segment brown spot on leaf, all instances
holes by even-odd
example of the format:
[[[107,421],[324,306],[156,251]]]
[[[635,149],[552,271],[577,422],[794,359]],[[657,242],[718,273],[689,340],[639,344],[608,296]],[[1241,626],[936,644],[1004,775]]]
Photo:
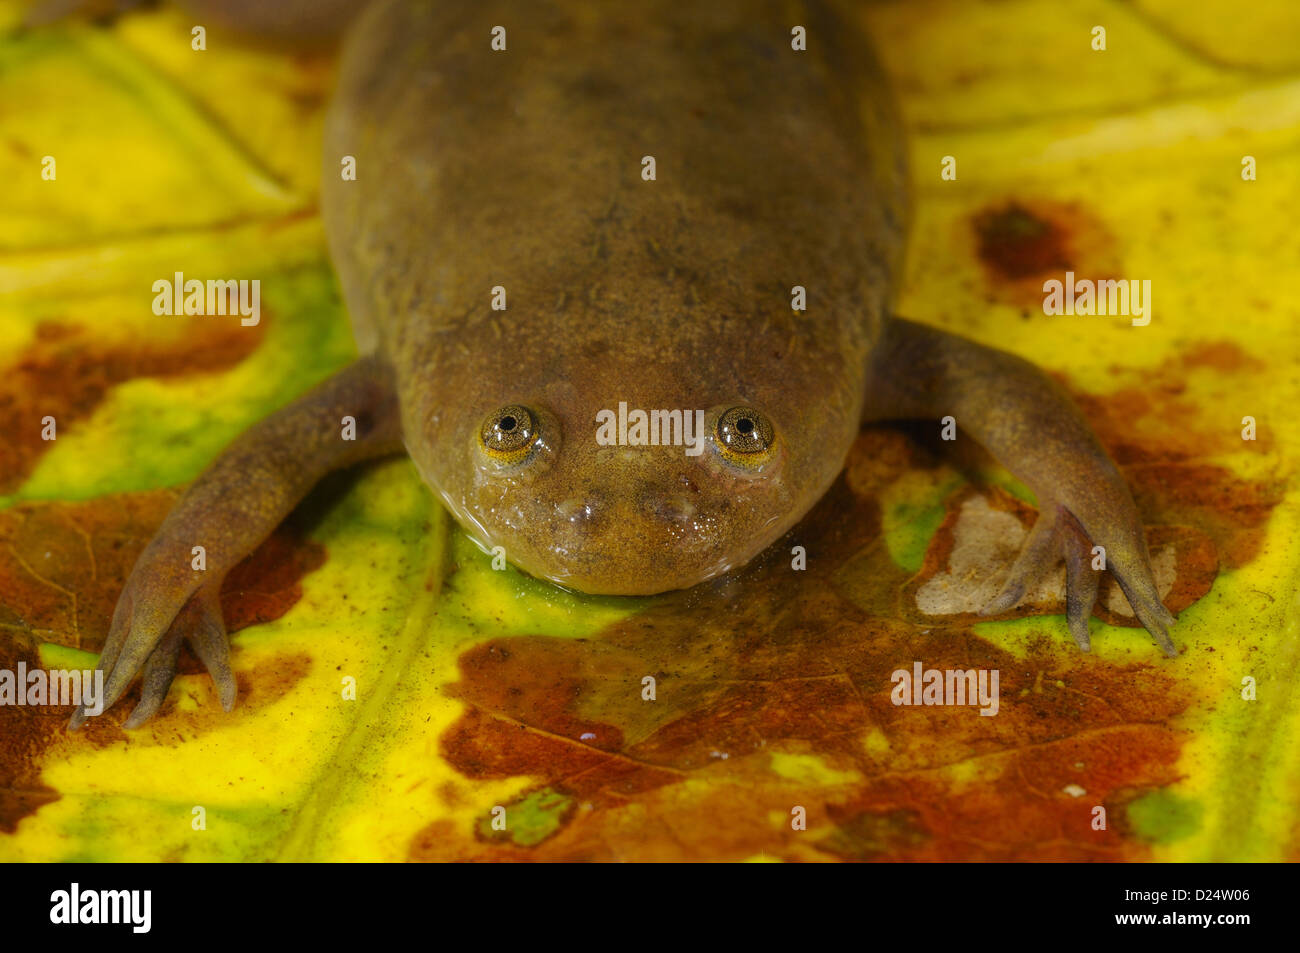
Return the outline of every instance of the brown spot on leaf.
[[[58,799],[59,793],[41,782],[38,761],[41,754],[57,733],[58,727],[47,708],[20,706],[4,706],[0,711],[3,723],[0,727],[0,832],[13,834],[20,820],[46,804]],[[0,634],[0,669],[16,672],[20,661],[25,663],[28,669],[39,668],[39,657],[32,642]]]
[[[301,580],[326,562],[327,555],[324,547],[305,538],[300,527],[291,519],[283,524],[249,556],[230,571],[223,583],[221,595],[222,613],[229,632],[269,622],[282,617],[302,596]]]
[[[25,635],[36,642],[51,642],[98,653],[106,637],[112,612],[131,566],[178,496],[173,490],[159,490],[141,493],[112,495],[88,502],[36,502],[20,504],[0,513],[0,628]]]
[[[89,329],[59,322],[47,322],[39,326],[32,342],[12,365],[0,371],[0,429],[7,437],[0,445],[0,494],[17,488],[52,442],[42,439],[42,418],[54,416],[60,437],[79,421],[90,416],[113,386],[137,377],[166,377],[218,371],[233,367],[254,351],[264,335],[267,316],[264,311],[262,322],[253,327],[242,327],[237,319],[203,316],[185,316],[174,319],[185,329],[180,337],[136,338],[109,345],[95,340]]]
[[[1240,374],[1267,371],[1268,366],[1265,362],[1246,353],[1236,342],[1229,340],[1195,342],[1183,349],[1174,360],[1178,364],[1185,369],[1190,369],[1203,367],[1218,371]]]
[[[905,848],[918,846],[930,839],[930,833],[921,827],[919,815],[913,811],[868,811],[852,813],[839,806],[827,812],[837,827],[817,843],[818,848],[849,860],[867,861],[889,856]]]
[[[1003,207],[986,209],[976,214],[973,223],[978,238],[980,259],[1001,276],[1014,280],[1072,268],[1072,258],[1067,247],[1065,228],[1049,218],[1037,216],[1017,202],[1009,202]]]
[[[1119,271],[1114,239],[1100,220],[1082,205],[1037,199],[1012,200],[988,206],[974,213],[970,220],[975,240],[977,257],[984,265],[990,289],[997,299],[1018,307],[1041,308],[1044,296],[1043,281],[1049,278],[1064,280],[1066,271],[1074,271],[1076,283],[1085,279],[1096,281],[1115,277]]]

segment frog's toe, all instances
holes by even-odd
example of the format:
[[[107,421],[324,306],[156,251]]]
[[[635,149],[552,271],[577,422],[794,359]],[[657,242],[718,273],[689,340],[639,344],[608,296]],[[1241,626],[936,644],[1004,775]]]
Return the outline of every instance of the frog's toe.
[[[137,728],[156,714],[165,699],[175,675],[182,640],[188,643],[206,667],[216,686],[224,710],[232,711],[237,689],[230,663],[228,640],[221,615],[217,589],[206,586],[191,597],[176,617],[164,638],[152,652],[144,667],[142,697],[123,727]]]
[[[205,589],[193,597],[187,605],[184,614],[189,617],[187,640],[194,652],[205,666],[217,689],[219,699],[224,710],[228,712],[233,709],[237,693],[237,685],[230,663],[229,641],[221,614],[218,593],[215,589]]]
[[[1059,522],[1044,513],[1039,516],[999,592],[980,610],[980,614],[986,616],[999,614],[1015,606],[1044,574],[1058,564],[1061,557],[1058,541],[1060,535]]]
[[[146,661],[143,670],[141,699],[125,722],[123,727],[130,729],[138,727],[154,715],[161,706],[174,679],[182,638],[181,615],[173,623],[164,637],[153,650]]]
[[[1176,657],[1178,653],[1167,631],[1167,627],[1176,621],[1176,617],[1162,604],[1149,562],[1145,556],[1126,548],[1109,551],[1109,569],[1120,586],[1135,614],[1168,657]]]
[[[207,667],[217,685],[223,706],[228,710],[233,705],[235,690],[218,602],[220,579],[191,592],[145,581],[147,574],[134,572],[117,606],[97,669],[103,672],[103,688],[98,711],[105,711],[117,702],[138,673],[143,673],[143,696],[123,726],[134,729],[154,715],[165,699],[175,673],[181,642],[188,641]],[[73,713],[68,727],[75,731],[89,716],[85,703]]]
[[[1015,606],[1038,580],[1064,557],[1066,564],[1066,586],[1067,620],[1072,637],[1082,651],[1090,651],[1089,619],[1098,597],[1100,571],[1092,568],[1094,544],[1100,545],[1106,554],[1107,566],[1125,594],[1137,617],[1166,655],[1173,657],[1178,654],[1166,630],[1177,619],[1161,601],[1139,529],[1108,531],[1099,538],[1090,537],[1078,519],[1064,505],[1045,505],[999,593],[983,607],[981,615],[997,615]]]
[[[1075,523],[1067,533],[1068,541],[1066,545],[1066,569],[1067,619],[1070,632],[1080,650],[1085,652],[1090,651],[1090,636],[1088,622],[1098,597],[1099,585],[1099,574],[1089,566],[1090,548],[1087,538]]]

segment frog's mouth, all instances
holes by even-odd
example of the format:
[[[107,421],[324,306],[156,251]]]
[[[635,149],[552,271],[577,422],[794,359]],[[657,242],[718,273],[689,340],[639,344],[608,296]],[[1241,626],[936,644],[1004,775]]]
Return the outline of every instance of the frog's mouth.
[[[692,587],[742,566],[784,533],[797,519],[797,514],[771,515],[764,520],[748,523],[749,530],[741,539],[730,533],[731,521],[721,516],[704,514],[688,501],[660,502],[637,509],[617,504],[602,514],[593,504],[571,499],[552,505],[549,520],[534,511],[527,515],[527,527],[507,526],[494,530],[468,507],[440,494],[468,536],[488,556],[505,561],[530,575],[567,589],[592,595],[643,596]]]

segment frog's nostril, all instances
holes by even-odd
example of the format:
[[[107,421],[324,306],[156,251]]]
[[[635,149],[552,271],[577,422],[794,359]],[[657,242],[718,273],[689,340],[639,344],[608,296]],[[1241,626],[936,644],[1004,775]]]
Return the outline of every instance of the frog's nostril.
[[[696,504],[689,499],[689,495],[681,486],[666,485],[657,481],[642,481],[637,484],[636,495],[629,500],[632,506],[643,518],[648,517],[654,520],[676,524],[687,523],[695,516]]]
[[[598,499],[592,498],[571,498],[556,504],[556,512],[560,519],[576,527],[586,527],[596,519],[600,508]]]
[[[684,497],[651,496],[647,501],[649,511],[657,518],[672,523],[688,523],[694,518],[696,511],[696,505]]]

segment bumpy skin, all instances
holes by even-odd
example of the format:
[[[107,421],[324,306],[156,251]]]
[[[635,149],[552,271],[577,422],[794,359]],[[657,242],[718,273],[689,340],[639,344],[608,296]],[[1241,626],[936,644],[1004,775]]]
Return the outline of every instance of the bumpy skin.
[[[166,694],[180,638],[190,635],[231,702],[234,692],[215,606],[221,576],[264,537],[314,481],[330,469],[391,449],[399,432],[425,478],[471,535],[531,573],[589,593],[639,594],[687,587],[745,563],[796,523],[834,481],[863,419],[952,414],[1039,495],[1043,515],[993,610],[1012,605],[1036,574],[1067,558],[1071,629],[1083,649],[1097,582],[1084,557],[1098,540],[1142,621],[1171,653],[1136,510],[1123,482],[1068,399],[1040,371],[1014,357],[886,316],[907,223],[903,139],[868,48],[819,4],[760,0],[616,3],[383,0],[352,24],[325,137],[323,203],[330,244],[365,360],[248,433],[193,485],[132,571],[103,658],[110,705],[144,664],[146,694],[130,723],[152,715]],[[700,457],[674,447],[604,447],[596,443],[596,414],[624,401],[632,408],[706,410],[709,434],[727,407],[752,407],[776,434],[767,452],[737,462],[713,435]],[[479,445],[484,421],[507,404],[530,408],[540,433],[524,462],[503,466]],[[359,446],[333,448],[341,413],[368,414],[373,428]],[[208,544],[210,570],[200,586],[188,566],[191,545]],[[488,38],[497,24],[507,28],[507,51],[492,51]],[[789,46],[794,24],[808,28],[808,51]],[[808,311],[791,311],[794,285],[807,288]],[[508,310],[491,310],[491,289],[506,288]],[[344,155],[356,157],[356,181],[338,175]],[[642,156],[655,156],[656,179],[642,179]]]

